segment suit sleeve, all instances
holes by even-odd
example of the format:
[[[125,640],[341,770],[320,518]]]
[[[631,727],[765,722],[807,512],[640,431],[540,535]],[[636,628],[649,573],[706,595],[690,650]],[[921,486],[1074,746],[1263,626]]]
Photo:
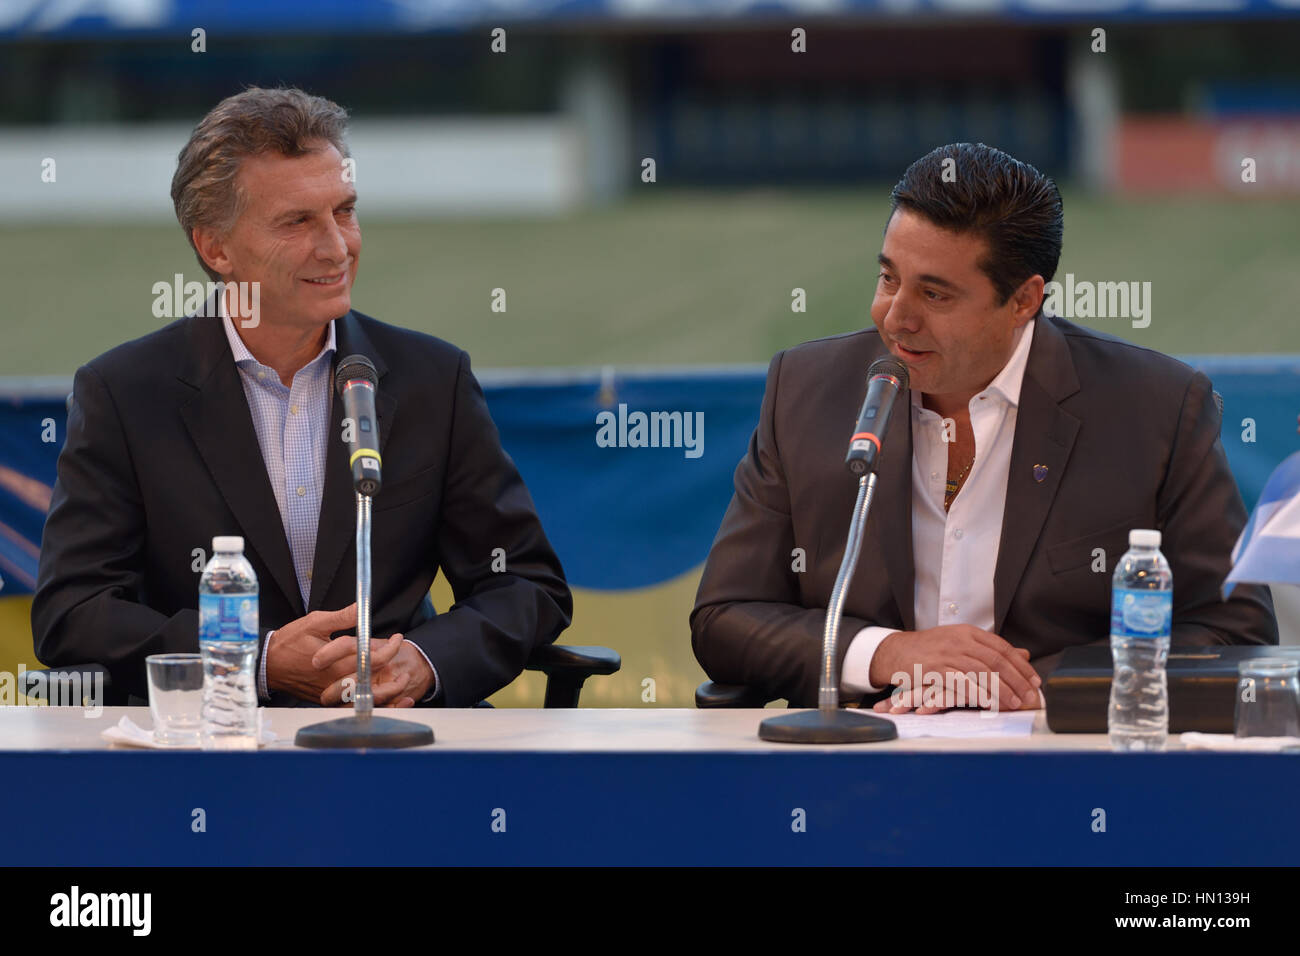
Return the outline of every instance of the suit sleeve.
[[[770,363],[759,419],[746,454],[735,471],[734,493],[705,565],[690,622],[695,656],[711,679],[721,683],[744,684],[777,698],[814,706],[818,698],[826,608],[805,606],[801,601],[797,576],[791,565],[795,543],[788,488],[776,437],[775,421],[783,352]],[[834,677],[839,681],[844,658],[853,636],[870,623],[847,615],[842,618]]]
[[[1279,644],[1278,630],[1270,591],[1266,585],[1237,585],[1228,601],[1221,600],[1221,587],[1231,567],[1230,553],[1248,518],[1220,439],[1221,416],[1215,404],[1210,381],[1202,372],[1195,372],[1185,394],[1168,470],[1157,496],[1157,521],[1162,533],[1161,549],[1171,564],[1174,586],[1172,645],[1253,644]]]
[[[502,447],[482,391],[470,369],[468,354],[460,353],[443,497],[435,545],[442,569],[457,600],[449,610],[407,632],[406,637],[418,645],[436,671],[439,688],[434,704],[462,707],[474,705],[516,679],[534,647],[553,642],[571,621],[572,599],[560,563],[545,536],[530,495],[512,460]]]
[[[31,617],[35,656],[50,667],[97,663],[107,668],[114,687],[147,698],[146,656],[157,653],[198,652],[198,613],[187,609],[168,617],[141,602],[145,531],[145,509],[116,404],[104,380],[92,366],[84,366],[75,376],[65,444],[58,461],[57,478],[43,533],[37,585]]]

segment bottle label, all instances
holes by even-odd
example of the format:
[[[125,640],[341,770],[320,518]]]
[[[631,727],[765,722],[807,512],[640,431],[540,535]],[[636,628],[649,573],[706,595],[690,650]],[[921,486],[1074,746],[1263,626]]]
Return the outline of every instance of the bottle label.
[[[1169,636],[1171,632],[1172,616],[1172,592],[1115,588],[1112,599],[1111,632],[1115,636],[1139,638],[1155,638]]]
[[[233,642],[250,641],[256,643],[258,639],[258,601],[256,595],[244,595],[230,596],[215,594],[200,595],[200,642]]]

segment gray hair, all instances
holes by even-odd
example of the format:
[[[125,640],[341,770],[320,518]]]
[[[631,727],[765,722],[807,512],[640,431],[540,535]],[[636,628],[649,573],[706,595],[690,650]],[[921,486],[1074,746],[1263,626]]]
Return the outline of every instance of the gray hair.
[[[198,254],[192,230],[199,225],[227,235],[246,206],[246,197],[235,181],[242,162],[247,157],[273,151],[292,158],[320,150],[322,140],[334,146],[343,157],[351,156],[346,140],[347,111],[330,100],[292,88],[267,89],[252,87],[221,101],[199,123],[180,152],[171,187],[171,195],[178,220],[205,273],[213,280],[221,279]]]

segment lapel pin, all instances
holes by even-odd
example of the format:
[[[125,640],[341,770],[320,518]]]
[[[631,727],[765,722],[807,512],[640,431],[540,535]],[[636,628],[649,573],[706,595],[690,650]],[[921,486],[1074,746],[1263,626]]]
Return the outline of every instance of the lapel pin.
[[[1035,481],[1040,483],[1044,481],[1048,472],[1048,466],[1041,464],[1035,464],[1033,467],[1033,473]]]

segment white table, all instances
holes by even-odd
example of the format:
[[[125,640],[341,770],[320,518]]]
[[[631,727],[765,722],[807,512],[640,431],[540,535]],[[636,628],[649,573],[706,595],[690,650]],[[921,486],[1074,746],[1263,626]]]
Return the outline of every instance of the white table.
[[[1108,751],[1110,742],[1104,734],[1055,734],[1047,729],[1043,710],[1036,714],[1033,734],[1025,737],[952,739],[927,737],[870,744],[813,746],[768,743],[757,738],[758,723],[766,717],[787,712],[782,710],[636,708],[632,709],[507,709],[475,708],[382,710],[384,715],[426,724],[434,729],[436,743],[422,751],[637,752],[729,751],[734,752],[848,751],[853,752]],[[79,750],[129,750],[103,740],[100,733],[126,715],[144,729],[152,724],[146,707],[107,707],[96,717],[74,707],[0,707],[0,751]],[[294,750],[293,736],[300,727],[349,713],[346,709],[266,708],[263,718],[279,738],[269,749]],[[1169,750],[1182,749],[1175,736],[1170,739]]]

